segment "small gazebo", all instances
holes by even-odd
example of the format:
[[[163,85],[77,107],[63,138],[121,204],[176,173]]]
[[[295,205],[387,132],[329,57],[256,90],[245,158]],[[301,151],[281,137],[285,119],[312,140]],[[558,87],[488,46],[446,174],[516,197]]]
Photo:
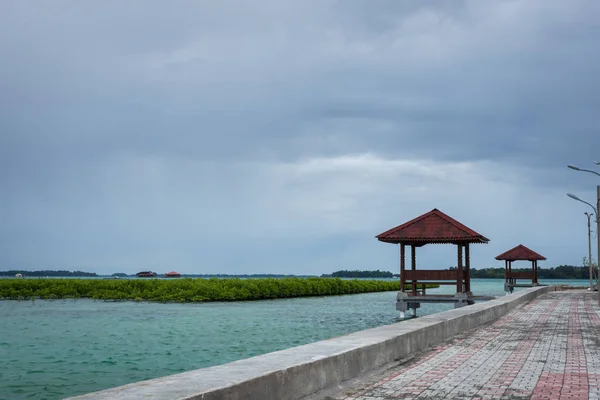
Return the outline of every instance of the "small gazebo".
[[[421,301],[442,302],[454,301],[456,306],[472,304],[470,282],[470,250],[469,245],[473,243],[488,243],[489,239],[471,229],[437,209],[433,210],[376,236],[379,241],[396,244],[400,244],[400,289],[398,301],[408,303],[408,307],[416,309]],[[427,244],[452,244],[457,246],[457,269],[417,270],[416,259],[416,248]],[[427,297],[424,293],[419,295],[417,289],[418,281],[443,285],[456,285],[456,296],[447,296],[440,295]],[[405,259],[406,245],[411,247],[411,270],[406,270]],[[412,288],[407,294],[405,288],[407,284]],[[407,308],[399,305],[398,309],[404,312]]]
[[[532,250],[521,244],[495,257],[496,260],[505,260],[505,285],[506,291],[512,292],[514,287],[529,287],[538,286],[538,268],[537,261],[546,260],[546,258]],[[532,272],[512,272],[512,262],[517,260],[526,261],[531,261]],[[517,279],[531,279],[531,284],[517,284]]]

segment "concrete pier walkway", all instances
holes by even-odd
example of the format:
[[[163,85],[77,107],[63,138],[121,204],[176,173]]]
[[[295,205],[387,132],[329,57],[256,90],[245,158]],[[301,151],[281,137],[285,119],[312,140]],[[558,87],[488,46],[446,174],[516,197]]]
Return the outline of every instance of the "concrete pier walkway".
[[[435,399],[600,399],[600,320],[597,293],[578,291],[551,292],[536,299],[490,325],[471,331],[414,358],[372,379],[367,379],[356,386],[327,398],[341,400]]]

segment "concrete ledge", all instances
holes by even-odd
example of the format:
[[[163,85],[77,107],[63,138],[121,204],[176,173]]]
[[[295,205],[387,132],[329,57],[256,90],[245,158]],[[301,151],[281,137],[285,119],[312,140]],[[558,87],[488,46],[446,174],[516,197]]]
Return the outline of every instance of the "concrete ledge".
[[[71,400],[94,400],[115,399],[128,400],[141,399],[190,400],[242,399],[283,400],[300,399],[387,364],[428,348],[467,330],[489,323],[505,315],[513,309],[555,289],[551,286],[531,288],[490,301],[422,317],[416,319],[361,331],[339,337],[216,366],[131,384],[71,398]]]

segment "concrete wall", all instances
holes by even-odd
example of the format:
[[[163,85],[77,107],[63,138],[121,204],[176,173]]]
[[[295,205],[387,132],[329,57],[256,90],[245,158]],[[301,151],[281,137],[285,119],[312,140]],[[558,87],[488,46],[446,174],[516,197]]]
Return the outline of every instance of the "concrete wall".
[[[221,399],[231,400],[246,399],[277,400],[299,399],[363,374],[389,363],[428,348],[467,330],[489,323],[503,316],[516,307],[528,302],[542,294],[555,289],[551,287],[535,287],[490,301],[393,324],[362,331],[335,338],[250,358],[222,365],[136,383],[72,398],[80,400],[119,399],[123,400],[144,399],[210,400]]]

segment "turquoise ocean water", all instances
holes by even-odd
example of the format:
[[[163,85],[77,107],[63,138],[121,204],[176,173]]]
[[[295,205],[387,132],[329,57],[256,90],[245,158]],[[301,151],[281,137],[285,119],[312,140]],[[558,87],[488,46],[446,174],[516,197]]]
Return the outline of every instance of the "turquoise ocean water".
[[[72,300],[0,301],[0,400],[57,399],[143,380],[215,365],[304,344],[382,325],[396,323],[398,314],[395,308],[395,292],[244,302],[193,304],[169,304],[134,302],[107,302],[82,299]],[[504,295],[502,279],[472,279],[472,292],[481,295]],[[423,304],[417,313],[422,316],[449,309],[450,305]],[[548,281],[540,283],[555,284],[588,285],[586,280]],[[441,287],[428,293],[452,292],[454,287]]]

